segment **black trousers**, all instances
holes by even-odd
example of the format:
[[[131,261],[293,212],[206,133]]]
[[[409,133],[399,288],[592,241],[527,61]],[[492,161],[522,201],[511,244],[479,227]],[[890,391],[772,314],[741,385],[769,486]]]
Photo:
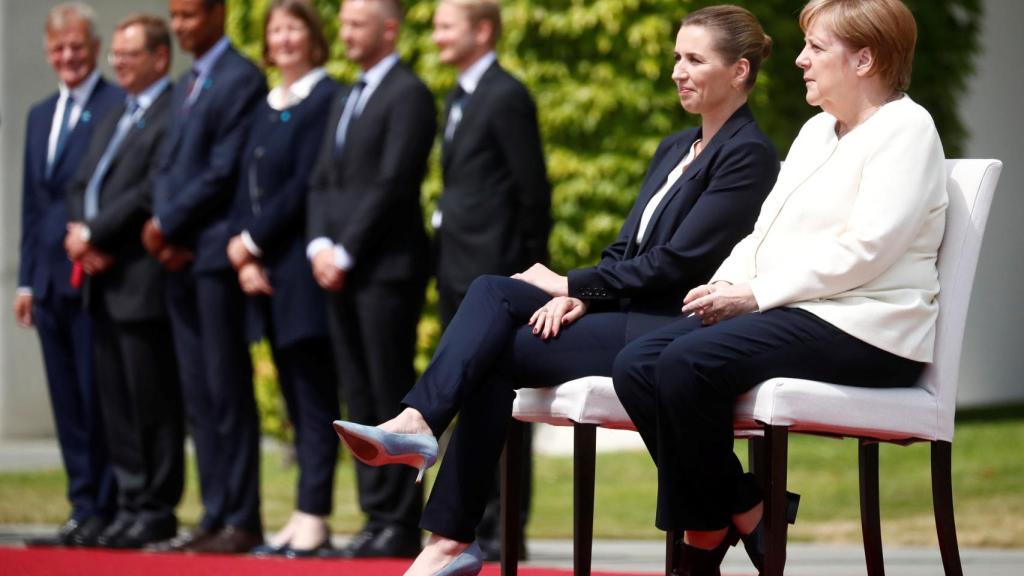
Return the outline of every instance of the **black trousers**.
[[[245,298],[232,271],[228,270],[198,274],[186,271],[168,275],[166,294],[180,376],[187,424],[195,446],[202,504],[205,511],[199,525],[206,530],[217,530],[225,526],[231,526],[262,534],[259,486],[259,423],[253,387],[251,359],[245,335]]]
[[[387,283],[347,284],[341,292],[331,294],[329,302],[329,325],[336,358],[338,373],[349,420],[366,425],[377,425],[397,415],[401,408],[401,399],[415,379],[414,361],[418,322],[425,294],[425,281]],[[356,475],[360,508],[367,517],[366,529],[377,530],[391,525],[415,530],[419,521],[423,499],[422,486],[415,484],[416,471],[406,466],[373,467],[356,462]]]
[[[495,469],[504,445],[516,387],[552,387],[570,379],[591,375],[610,375],[615,355],[626,345],[627,312],[591,313],[564,329],[557,338],[544,341],[532,334],[532,328],[525,325],[533,312],[551,299],[545,292],[524,282],[500,276],[482,276],[475,280],[439,343],[431,363],[402,403],[420,410],[436,435],[440,435],[458,414],[458,420],[423,515],[422,528],[462,542],[473,542],[476,528],[494,488]]]
[[[169,325],[165,319],[119,322],[112,319],[100,297],[92,308],[95,329],[94,336],[98,389],[113,470],[119,487],[118,515],[147,524],[175,522],[175,509],[181,498],[184,480],[184,424],[177,368]]]
[[[51,294],[45,301],[35,300],[33,304],[33,319],[41,345],[52,411],[63,462],[67,477],[67,497],[71,507],[71,518],[81,521],[93,516],[111,518],[116,508],[117,489],[114,475],[110,466],[94,374],[92,320],[83,309],[81,298],[66,298]]]
[[[744,498],[742,466],[733,452],[733,410],[736,398],[762,381],[778,376],[827,381],[845,385],[872,387],[896,387],[913,385],[925,365],[894,355],[855,338],[810,313],[794,308],[780,308],[761,313],[747,314],[703,328],[698,317],[685,318],[650,333],[627,346],[616,358],[613,372],[615,391],[637,428],[658,468],[657,527],[663,530],[717,530],[729,526],[736,500]]]
[[[273,358],[277,369],[279,383],[293,429],[299,473],[295,507],[300,511],[317,516],[330,516],[333,506],[334,478],[338,455],[338,442],[330,423],[340,418],[337,377],[334,369],[329,339],[325,337],[305,339],[282,348],[272,347]]]
[[[524,464],[519,474],[522,491],[520,501],[520,542],[528,520],[532,501],[532,449],[533,429],[531,425],[526,424],[520,427],[522,434],[519,459]],[[500,538],[501,528],[500,465],[495,470],[494,486],[476,530],[477,539],[496,541]],[[443,330],[447,328],[466,295],[465,290],[456,289],[438,280],[438,310]]]

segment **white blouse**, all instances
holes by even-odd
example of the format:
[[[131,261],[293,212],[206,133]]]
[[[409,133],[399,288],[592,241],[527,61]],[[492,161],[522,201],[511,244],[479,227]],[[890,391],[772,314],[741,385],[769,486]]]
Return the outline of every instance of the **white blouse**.
[[[858,339],[902,357],[925,362],[932,360],[938,303],[937,251],[943,236],[947,198],[943,148],[930,113],[906,96],[887,104],[841,139],[836,136],[836,118],[821,112],[806,123],[791,148],[775,186],[766,199],[752,233],[737,244],[712,278],[737,283],[748,282],[761,311],[786,305],[807,310]]]

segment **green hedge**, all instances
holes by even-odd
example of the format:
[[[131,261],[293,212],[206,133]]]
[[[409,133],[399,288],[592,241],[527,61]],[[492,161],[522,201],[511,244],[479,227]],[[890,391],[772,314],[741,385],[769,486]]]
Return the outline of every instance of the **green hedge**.
[[[595,262],[602,248],[612,240],[640,185],[648,160],[663,136],[697,122],[682,112],[670,77],[673,58],[674,35],[679,22],[688,11],[717,2],[686,0],[544,0],[506,0],[504,5],[505,33],[498,50],[503,64],[526,83],[537,101],[553,193],[554,226],[550,240],[553,267],[561,271]],[[948,157],[960,156],[967,131],[957,111],[979,47],[980,0],[906,0],[918,20],[919,38],[911,96],[932,112],[942,137]],[[750,102],[759,123],[783,156],[802,123],[816,111],[805,103],[801,74],[793,62],[804,41],[796,19],[803,2],[794,0],[743,0],[735,2],[752,10],[775,41],[773,54],[765,63]],[[435,1],[406,1],[407,15],[399,50],[435,93],[439,105],[454,82],[454,71],[440,64],[429,34]],[[254,61],[261,53],[263,15],[269,0],[229,0],[229,34]],[[418,368],[424,368],[440,330],[431,306],[421,324]],[[359,71],[344,59],[342,43],[334,41],[328,70],[342,81],[351,81]],[[441,190],[436,146],[429,176],[423,188],[424,212],[429,215]],[[317,0],[329,39],[336,38],[339,0]],[[281,431],[279,409],[262,403],[266,428]],[[261,377],[258,386],[272,386],[273,377]],[[266,352],[257,355],[259,364],[268,362]],[[261,400],[273,395],[260,393]]]

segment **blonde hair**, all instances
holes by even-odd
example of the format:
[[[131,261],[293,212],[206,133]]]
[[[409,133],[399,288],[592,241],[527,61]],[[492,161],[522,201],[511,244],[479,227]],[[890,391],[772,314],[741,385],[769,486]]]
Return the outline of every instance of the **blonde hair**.
[[[714,50],[730,64],[746,59],[750,65],[750,70],[744,86],[747,91],[751,90],[755,84],[762,61],[770,55],[773,41],[764,31],[756,17],[747,9],[733,5],[718,5],[699,9],[687,15],[682,22],[682,26],[700,26],[714,33]]]
[[[81,2],[74,1],[60,4],[54,7],[48,12],[43,30],[47,33],[65,29],[74,22],[82,22],[86,24],[88,35],[91,40],[99,40],[95,27],[96,14],[93,8]]]
[[[490,23],[493,31],[492,38],[492,43],[496,44],[501,35],[502,29],[501,8],[499,0],[441,0],[441,3],[446,3],[462,9],[467,15],[471,25],[475,27],[481,22],[486,22]]]
[[[800,26],[806,32],[813,22],[822,17],[832,32],[845,44],[855,49],[870,48],[874,59],[871,74],[877,74],[894,90],[905,91],[911,82],[912,66],[917,36],[916,22],[910,10],[899,0],[811,0],[802,10],[800,16]]]

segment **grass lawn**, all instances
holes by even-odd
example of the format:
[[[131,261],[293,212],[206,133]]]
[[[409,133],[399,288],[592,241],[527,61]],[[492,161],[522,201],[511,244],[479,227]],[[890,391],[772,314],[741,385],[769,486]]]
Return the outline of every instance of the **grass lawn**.
[[[1008,415],[963,418],[958,424],[953,454],[954,494],[959,537],[962,546],[1024,547],[1024,412],[1014,411]],[[790,530],[791,540],[860,543],[860,536],[856,444],[853,440],[835,440],[794,435],[790,437],[789,488],[803,495],[798,523]],[[645,452],[624,452],[599,455],[597,465],[595,536],[602,538],[659,538],[663,536],[652,527],[656,484],[653,464]],[[881,446],[880,475],[883,536],[886,544],[931,545],[935,540],[929,473],[929,446]],[[0,524],[25,523],[59,523],[69,512],[64,498],[65,480],[60,470],[37,472],[0,473]],[[527,536],[535,538],[572,537],[572,458],[538,457],[535,462],[534,508]],[[278,528],[292,510],[297,469],[283,462],[281,453],[266,453],[262,462],[263,515],[269,530]],[[337,476],[334,514],[330,522],[336,532],[355,532],[363,522],[356,505],[353,473],[350,459],[345,454]],[[190,460],[186,495],[178,513],[184,524],[193,525],[200,517],[194,465]],[[745,442],[737,442],[737,452],[745,463]]]

